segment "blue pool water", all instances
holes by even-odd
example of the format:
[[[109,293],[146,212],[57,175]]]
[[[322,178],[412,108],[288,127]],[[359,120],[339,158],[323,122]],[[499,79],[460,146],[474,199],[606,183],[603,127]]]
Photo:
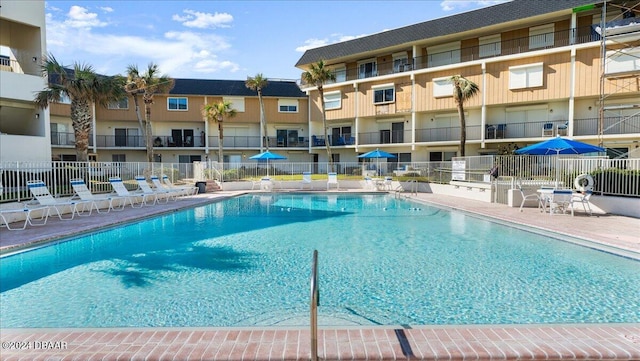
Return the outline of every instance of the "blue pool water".
[[[319,250],[320,323],[326,325],[597,323],[640,322],[640,263],[466,215],[380,195],[344,195],[279,194],[264,196],[244,196],[96,233],[50,246],[0,259],[0,310],[2,327],[94,327],[308,325],[310,268],[313,249]]]

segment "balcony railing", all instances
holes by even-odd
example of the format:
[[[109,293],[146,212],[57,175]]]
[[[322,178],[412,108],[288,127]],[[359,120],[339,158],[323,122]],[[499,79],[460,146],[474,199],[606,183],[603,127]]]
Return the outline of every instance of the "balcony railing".
[[[10,72],[22,74],[35,75],[37,76],[42,75],[38,71],[30,70],[25,70],[23,66],[22,67],[21,62],[14,59],[10,59],[4,56],[0,56],[0,71]],[[34,61],[33,59],[29,61]]]
[[[599,40],[598,34],[592,34],[592,27],[588,26],[513,39],[443,52],[430,54],[424,57],[415,57],[404,64],[398,64],[392,61],[386,62],[377,62],[375,70],[368,72],[360,72],[359,67],[350,67],[343,70],[334,72],[337,82],[354,80],[435,67],[447,64],[455,64],[478,60],[523,53],[545,49],[549,49],[590,42]],[[301,88],[310,86],[301,81]]]
[[[484,129],[479,125],[473,125],[467,126],[467,140],[480,140],[483,131],[485,140],[515,139],[547,137],[559,135],[569,135],[567,120],[516,122],[496,122],[489,119]],[[364,132],[358,134],[358,145],[383,144],[411,144],[411,130],[394,131],[388,130],[380,130],[375,132]],[[603,135],[640,134],[640,115],[628,116],[606,117],[603,122]],[[415,129],[415,143],[453,141],[460,141],[460,127],[452,127],[425,128]],[[98,148],[145,148],[144,136],[129,136],[97,135],[96,139]],[[169,136],[154,136],[154,148],[172,147],[187,148],[195,147],[200,148],[204,147],[203,138],[198,136],[193,139],[187,137],[176,143],[174,138]],[[260,148],[260,136],[224,136],[224,149],[233,149]],[[598,134],[598,118],[584,118],[575,120],[573,124],[573,136],[593,136]],[[269,148],[307,148],[310,144],[309,137],[299,137],[295,139],[279,140],[274,137],[269,137]],[[54,132],[51,136],[51,145],[72,148],[75,144],[75,137],[73,133],[67,133]],[[351,135],[344,135],[340,137],[334,137],[328,135],[331,146],[348,146],[356,144],[356,137]],[[311,137],[311,147],[324,147],[323,135],[315,135]],[[217,136],[209,136],[209,148],[217,148],[219,143]],[[90,135],[89,145],[93,146],[93,139]]]

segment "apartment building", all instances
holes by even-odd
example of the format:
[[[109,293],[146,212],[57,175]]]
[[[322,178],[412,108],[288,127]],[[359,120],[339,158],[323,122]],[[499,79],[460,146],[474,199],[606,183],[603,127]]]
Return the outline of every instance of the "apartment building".
[[[229,80],[175,79],[175,85],[169,93],[154,95],[154,102],[151,106],[152,136],[155,160],[159,162],[186,163],[218,159],[219,136],[217,123],[206,120],[201,113],[204,105],[228,100],[237,113],[234,117],[223,119],[223,153],[225,162],[236,163],[247,161],[249,157],[262,151],[268,142],[270,150],[286,156],[291,161],[309,162],[308,98],[294,80],[270,80],[262,90],[266,121],[268,128],[266,136],[261,136],[259,99],[256,92],[246,87],[244,81]],[[135,112],[135,106],[131,97],[127,97],[106,107],[96,106],[92,133],[90,139],[90,158],[99,161],[146,162],[146,143]],[[68,104],[59,103],[51,105],[51,146],[54,159],[65,160],[75,160],[74,139]],[[141,114],[144,110],[141,103]]]
[[[46,81],[41,75],[40,68],[41,58],[46,52],[45,14],[43,1],[13,1],[1,0],[0,5],[0,161],[47,161],[51,159],[51,150],[49,126],[49,111],[36,106],[33,101],[35,92],[42,90],[46,85]]]
[[[481,92],[464,103],[466,119],[466,155],[496,154],[562,134],[591,144],[603,144],[612,157],[640,157],[640,22],[640,1],[563,0],[559,1],[515,0],[484,8],[412,25],[306,51],[295,66],[304,71],[321,59],[333,72],[336,81],[324,85],[324,97],[329,139],[337,161],[356,161],[357,155],[378,148],[396,154],[400,162],[449,160],[459,152],[460,126],[450,76],[460,75],[476,83]],[[313,86],[301,84],[309,96],[310,112],[311,152],[326,160],[322,139],[324,134],[318,89]]]

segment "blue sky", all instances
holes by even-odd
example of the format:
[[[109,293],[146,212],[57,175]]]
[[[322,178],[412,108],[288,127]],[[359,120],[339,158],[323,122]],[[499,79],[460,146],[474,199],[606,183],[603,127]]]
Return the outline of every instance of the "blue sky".
[[[151,62],[157,63],[162,73],[175,78],[218,79],[242,80],[261,72],[266,78],[299,79],[301,71],[294,66],[306,48],[329,44],[496,4],[505,0],[481,1],[443,0],[385,1],[203,1],[111,1],[89,0],[76,1],[50,0],[45,2],[47,21],[47,50],[66,66],[76,62],[90,64],[97,72],[108,75],[124,74],[128,64],[137,65],[142,71]]]

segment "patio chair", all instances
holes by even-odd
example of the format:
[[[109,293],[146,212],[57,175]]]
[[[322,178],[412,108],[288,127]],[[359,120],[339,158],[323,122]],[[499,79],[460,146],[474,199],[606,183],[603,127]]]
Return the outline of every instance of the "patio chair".
[[[86,201],[62,200],[54,198],[43,181],[39,180],[27,181],[27,187],[37,203],[38,206],[46,206],[51,210],[55,211],[59,219],[64,220],[73,220],[76,214],[81,215],[88,215],[92,214],[90,209],[87,214],[85,214],[86,208],[90,203]],[[67,208],[70,213],[70,217],[66,218],[62,216],[62,215]],[[82,206],[82,209],[79,209],[78,206]],[[28,202],[26,206],[31,206]]]
[[[74,196],[80,198],[81,200],[89,202],[89,212],[91,212],[94,207],[98,213],[107,213],[113,210],[124,210],[127,200],[125,197],[116,196],[107,194],[103,195],[94,195],[88,188],[84,180],[80,178],[76,179],[71,179],[70,182],[75,193]],[[108,201],[108,207],[106,211],[101,211],[97,203],[101,201]],[[114,201],[119,201],[120,203],[116,208],[114,205]]]
[[[536,192],[527,194],[520,184],[517,187],[520,192],[522,200],[521,204],[519,209],[521,213],[526,202],[531,199],[535,199],[538,205],[538,208],[541,208],[543,204],[543,200],[540,195]]]
[[[171,181],[168,176],[163,174],[162,177],[162,182],[170,189],[180,190],[184,191],[186,195],[193,195],[198,194],[198,192],[199,188],[195,186],[186,186],[174,185]]]
[[[259,184],[260,188],[260,190],[265,191],[269,191],[273,190],[274,184],[271,179],[272,178],[266,177],[262,177]]]
[[[545,123],[544,125],[543,123],[542,133],[542,137],[553,137],[554,135],[554,127],[553,123]]]
[[[153,199],[152,206],[160,202],[160,200],[164,200],[164,203],[167,203],[169,199],[168,192],[166,191],[157,191],[153,190],[147,182],[146,177],[139,175],[134,177],[138,185],[138,189],[137,192],[143,196],[143,203],[147,203],[148,199]],[[165,196],[162,198],[158,197],[161,195]]]
[[[145,203],[145,196],[139,193],[130,192],[126,187],[120,177],[109,177],[109,181],[113,189],[118,196],[126,198],[129,202],[133,208],[141,208]],[[138,206],[135,205],[137,202]]]
[[[33,208],[24,207],[18,208],[14,208],[0,209],[0,219],[3,223],[0,223],[0,227],[5,227],[9,230],[24,230],[28,224],[32,226],[39,226],[46,225],[50,212],[50,208],[46,206],[41,207]],[[21,227],[11,227],[10,224],[18,222],[19,221],[8,217],[13,214],[17,214],[19,213],[24,213],[24,222]],[[33,217],[33,213],[39,211],[40,211],[40,217],[36,219],[40,222],[34,224],[35,217]]]
[[[337,173],[333,172],[329,172],[331,173],[328,173],[327,187],[327,191],[333,185],[337,186],[336,187],[336,189],[339,189],[339,184],[337,178]]]
[[[568,127],[568,121],[566,121],[566,122],[557,126],[557,134],[566,136],[567,135]]]
[[[384,189],[389,190],[393,189],[392,188],[392,184],[393,180],[392,177],[388,176],[385,176],[384,179],[383,183]]]
[[[169,188],[161,182],[158,176],[152,175],[150,178],[154,187],[155,187],[154,191],[159,192],[165,192],[167,198],[176,201],[178,196],[186,195],[186,191],[178,189],[171,189]]]
[[[376,189],[375,184],[372,178],[368,176],[365,176],[364,179],[364,186],[363,188],[367,190],[374,190]]]
[[[574,203],[578,203],[582,204],[583,210],[591,216],[592,214],[592,209],[591,211],[589,200],[592,194],[592,190],[588,190],[583,193],[574,194],[571,199],[570,205],[573,213],[574,207]]]
[[[303,172],[302,176],[302,180],[301,189],[304,189],[305,185],[309,185],[309,189],[313,189],[312,182],[311,172]]]
[[[566,214],[566,213],[570,207],[573,195],[573,191],[569,189],[554,189],[550,199],[549,200],[549,212],[551,216],[555,213],[559,213]],[[571,208],[571,215],[574,216],[573,208]]]

